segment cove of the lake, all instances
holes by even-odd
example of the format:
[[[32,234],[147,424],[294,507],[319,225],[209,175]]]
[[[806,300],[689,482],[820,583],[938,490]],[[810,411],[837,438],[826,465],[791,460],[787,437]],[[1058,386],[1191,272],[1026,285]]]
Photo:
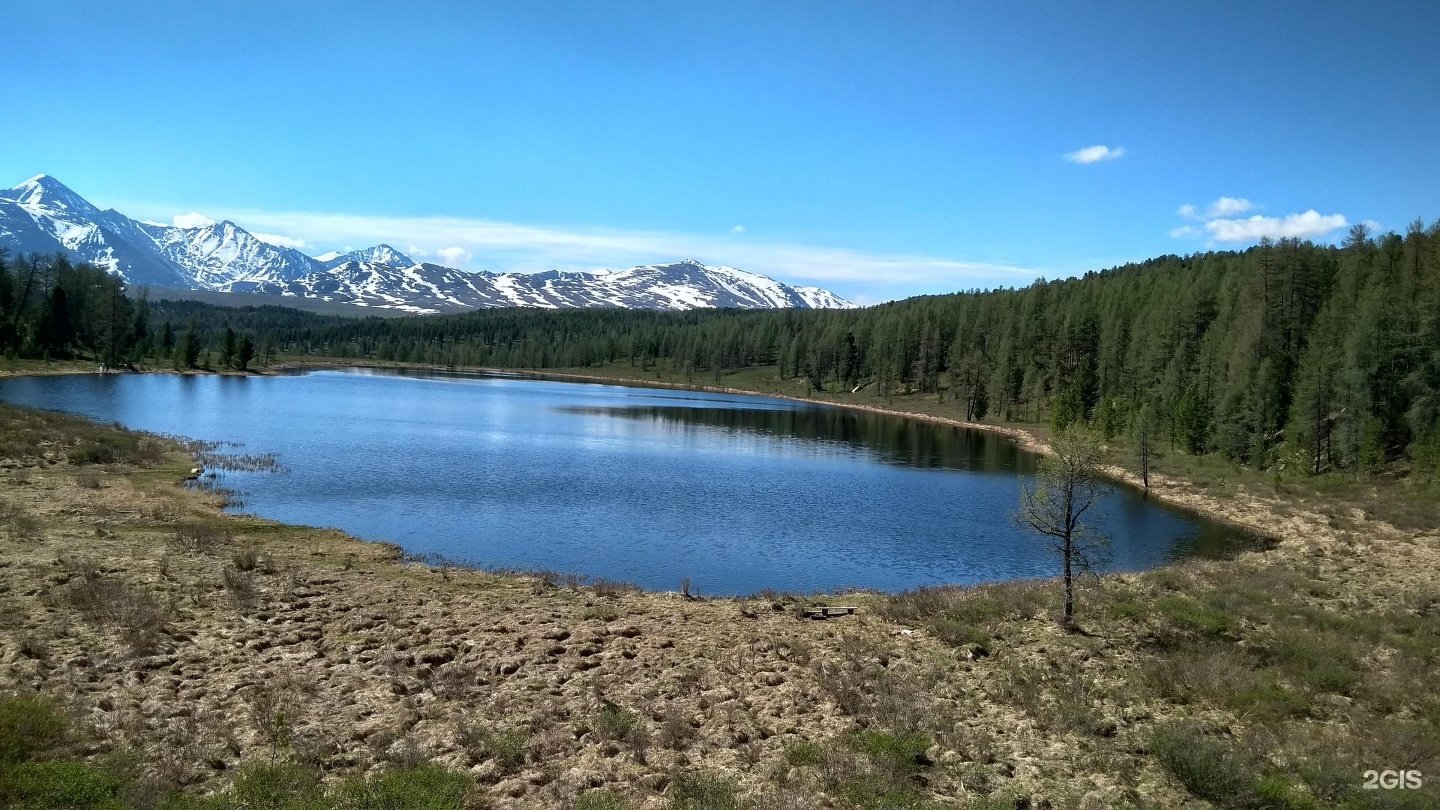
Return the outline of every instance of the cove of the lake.
[[[260,376],[129,374],[22,377],[0,380],[0,402],[70,412],[147,431],[238,444],[240,453],[277,455],[285,472],[225,472],[224,485],[244,493],[244,511],[287,523],[339,528],[361,538],[396,542],[408,552],[489,568],[543,569],[632,582],[647,588],[673,591],[686,576],[701,595],[748,594],[765,588],[806,593],[856,587],[892,591],[923,585],[1055,576],[1059,562],[1013,520],[1022,483],[1032,480],[1035,458],[991,433],[773,398],[439,372],[349,369]],[[1182,556],[1215,554],[1235,544],[1235,531],[1113,488],[1099,518],[1112,540],[1110,570],[1153,568]]]

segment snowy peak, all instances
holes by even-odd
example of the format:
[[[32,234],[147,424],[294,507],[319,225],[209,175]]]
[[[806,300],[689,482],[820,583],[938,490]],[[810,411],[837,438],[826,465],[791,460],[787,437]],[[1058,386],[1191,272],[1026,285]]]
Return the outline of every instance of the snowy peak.
[[[768,277],[726,266],[710,266],[694,259],[594,272],[554,271],[533,274],[469,272],[415,260],[388,244],[312,258],[296,250],[267,243],[229,220],[188,228],[134,220],[112,210],[102,212],[53,177],[39,175],[0,193],[0,248],[16,253],[57,253],[107,269],[132,284],[169,288],[262,293],[421,313],[499,307],[579,308],[602,307],[672,310],[703,308],[845,308],[853,305],[819,288],[795,288]]]
[[[381,265],[395,269],[403,269],[415,266],[417,262],[389,245],[383,243],[376,246],[343,254],[334,253],[326,254],[322,257],[316,257],[327,269],[351,262]]]
[[[12,188],[0,193],[0,199],[8,200],[26,208],[55,212],[64,212],[74,215],[94,219],[101,215],[100,211],[58,180],[48,175],[40,174]]]

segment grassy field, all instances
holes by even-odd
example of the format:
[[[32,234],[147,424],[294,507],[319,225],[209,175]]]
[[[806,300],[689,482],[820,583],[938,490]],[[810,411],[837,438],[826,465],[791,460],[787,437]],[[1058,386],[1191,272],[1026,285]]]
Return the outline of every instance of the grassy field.
[[[1440,665],[1440,532],[1386,520],[1385,485],[1345,489],[1345,502],[1327,501],[1318,488],[1196,467],[1202,485],[1183,479],[1183,459],[1167,456],[1154,493],[1276,538],[1273,546],[1223,561],[1194,561],[1150,572],[1087,580],[1079,595],[1080,634],[1060,631],[1053,581],[844,596],[860,613],[820,622],[803,618],[803,608],[826,600],[765,593],[742,599],[695,599],[539,572],[496,574],[408,563],[394,547],[222,512],[224,477],[189,483],[193,448],[71,418],[0,407],[0,807],[353,808],[542,807],[602,808],[1435,807],[1440,779],[1440,700],[1431,684]],[[1365,770],[1417,770],[1427,778],[1418,789],[1365,790]],[[724,378],[727,387],[795,395],[762,370]],[[952,418],[939,402],[847,402]]]

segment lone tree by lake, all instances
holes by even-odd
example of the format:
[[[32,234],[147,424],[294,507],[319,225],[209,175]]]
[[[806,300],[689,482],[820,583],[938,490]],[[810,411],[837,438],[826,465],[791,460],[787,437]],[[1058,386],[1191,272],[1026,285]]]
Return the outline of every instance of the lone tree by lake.
[[[1097,436],[1078,428],[1070,428],[1057,433],[1052,440],[1052,453],[1040,460],[1034,486],[1022,486],[1020,505],[1015,517],[1021,524],[1037,532],[1048,549],[1060,557],[1063,565],[1064,606],[1063,623],[1067,628],[1074,628],[1074,582],[1076,575],[1092,571],[1104,562],[1109,548],[1109,539],[1094,523],[1093,508],[1105,497],[1105,490],[1099,476],[1101,446]]]

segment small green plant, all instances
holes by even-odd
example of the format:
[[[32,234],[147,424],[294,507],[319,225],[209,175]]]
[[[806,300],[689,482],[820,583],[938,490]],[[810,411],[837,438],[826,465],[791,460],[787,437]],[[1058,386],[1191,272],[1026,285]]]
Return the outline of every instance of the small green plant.
[[[784,755],[787,763],[795,767],[812,766],[822,764],[825,760],[825,753],[822,746],[809,740],[800,740],[785,744]]]
[[[884,731],[867,730],[856,733],[850,740],[853,747],[864,753],[879,767],[889,773],[898,776],[909,776],[917,772],[925,764],[924,753],[932,743],[926,735],[919,733],[895,733]]]
[[[1212,605],[1182,595],[1167,595],[1157,600],[1155,605],[1161,616],[1172,626],[1181,631],[1204,637],[1233,638],[1236,627],[1235,618],[1232,614]]]
[[[1167,725],[1156,730],[1151,737],[1150,751],[1163,767],[1193,795],[1223,806],[1247,805],[1254,777],[1252,764],[1232,743],[1207,735],[1189,725]]]
[[[497,730],[474,724],[467,724],[461,727],[457,735],[458,742],[479,759],[492,759],[502,772],[512,772],[525,763],[529,734],[520,730]]]
[[[64,737],[66,725],[64,719],[48,701],[33,696],[0,696],[0,767],[20,763],[50,751],[60,744]]]
[[[474,787],[470,778],[463,774],[445,770],[437,765],[426,763],[416,767],[399,769],[369,778],[353,777],[341,784],[335,792],[335,805],[350,810],[459,810]]]
[[[668,790],[669,806],[670,810],[740,810],[739,788],[736,783],[724,777],[713,774],[687,774],[678,777]]]
[[[598,738],[621,741],[630,740],[641,731],[642,725],[638,715],[611,702],[605,701],[600,712],[594,717],[590,724],[590,729]]]
[[[49,808],[72,810],[123,810],[124,806],[117,796],[121,786],[115,778],[80,762],[64,761],[23,762],[0,773],[0,797],[9,799],[11,807],[40,809]]]
[[[299,764],[284,762],[260,762],[250,764],[242,768],[229,790],[217,797],[215,802],[208,807],[214,810],[319,810],[333,806],[326,798],[317,773]]]

